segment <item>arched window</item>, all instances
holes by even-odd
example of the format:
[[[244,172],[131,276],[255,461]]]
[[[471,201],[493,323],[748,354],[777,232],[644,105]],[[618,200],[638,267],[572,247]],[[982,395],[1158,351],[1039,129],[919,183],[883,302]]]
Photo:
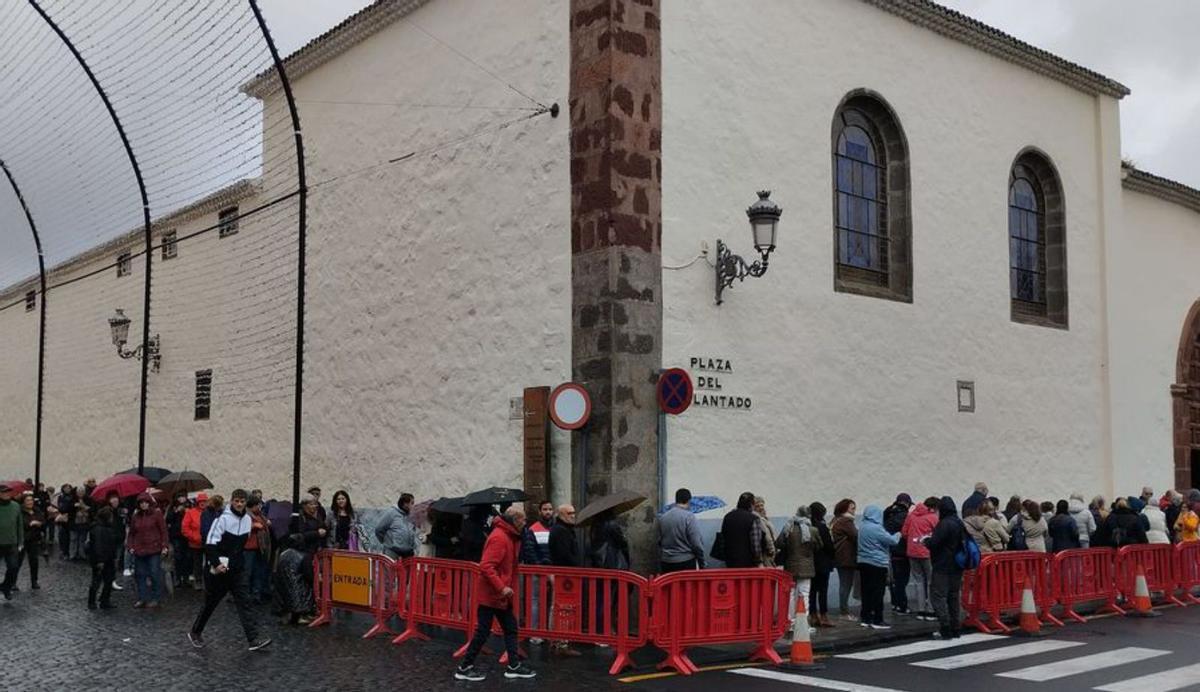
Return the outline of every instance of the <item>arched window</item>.
[[[911,235],[907,144],[892,110],[881,98],[872,93],[860,90],[847,95],[835,116],[833,126],[833,185],[835,290],[910,302],[912,298]]]
[[[1021,322],[1062,327],[1067,327],[1065,228],[1061,187],[1057,174],[1048,157],[1030,149],[1019,156],[1011,168],[1008,195],[1009,274],[1012,320]]]

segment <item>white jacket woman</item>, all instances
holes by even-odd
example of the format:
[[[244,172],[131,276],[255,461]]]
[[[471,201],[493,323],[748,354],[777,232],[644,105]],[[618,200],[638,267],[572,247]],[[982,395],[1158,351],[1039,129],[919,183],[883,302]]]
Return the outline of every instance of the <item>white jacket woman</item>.
[[[1169,535],[1167,531],[1165,515],[1157,506],[1152,505],[1148,505],[1140,512],[1148,520],[1150,528],[1146,533],[1149,544],[1170,544]]]
[[[1079,531],[1080,548],[1090,548],[1090,536],[1096,532],[1097,526],[1093,515],[1084,501],[1083,496],[1079,494],[1072,494],[1069,499],[1068,506],[1068,512],[1075,521]]]

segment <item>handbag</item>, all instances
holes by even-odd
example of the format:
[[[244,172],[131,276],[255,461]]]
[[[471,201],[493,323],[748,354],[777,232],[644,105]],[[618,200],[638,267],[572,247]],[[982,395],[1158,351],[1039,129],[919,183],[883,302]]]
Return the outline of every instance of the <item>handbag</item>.
[[[718,561],[724,562],[726,557],[725,548],[725,539],[722,532],[718,531],[715,536],[713,544],[709,556]]]

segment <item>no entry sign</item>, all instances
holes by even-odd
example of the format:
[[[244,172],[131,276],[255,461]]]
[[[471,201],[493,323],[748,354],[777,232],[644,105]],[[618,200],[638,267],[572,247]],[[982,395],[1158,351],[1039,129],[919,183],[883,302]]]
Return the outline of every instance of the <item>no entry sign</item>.
[[[657,387],[657,397],[660,408],[666,413],[676,415],[686,410],[692,402],[694,389],[690,375],[687,371],[679,368],[670,368],[661,373]]]
[[[590,416],[591,408],[590,398],[583,386],[578,383],[562,383],[551,392],[549,399],[549,416],[557,427],[567,430],[576,430],[582,428],[587,422]]]

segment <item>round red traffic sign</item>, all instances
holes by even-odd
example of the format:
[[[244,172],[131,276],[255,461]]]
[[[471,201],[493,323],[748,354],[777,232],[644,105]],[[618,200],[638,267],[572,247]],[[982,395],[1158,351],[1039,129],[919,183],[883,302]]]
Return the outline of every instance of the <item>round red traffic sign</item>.
[[[568,382],[560,385],[553,390],[549,398],[549,416],[556,426],[565,430],[576,430],[582,428],[588,421],[591,411],[591,403],[589,395],[582,385],[576,383]]]
[[[670,368],[662,372],[659,379],[657,389],[657,398],[661,410],[667,413],[677,415],[686,410],[692,404],[694,388],[689,372],[680,368]]]

